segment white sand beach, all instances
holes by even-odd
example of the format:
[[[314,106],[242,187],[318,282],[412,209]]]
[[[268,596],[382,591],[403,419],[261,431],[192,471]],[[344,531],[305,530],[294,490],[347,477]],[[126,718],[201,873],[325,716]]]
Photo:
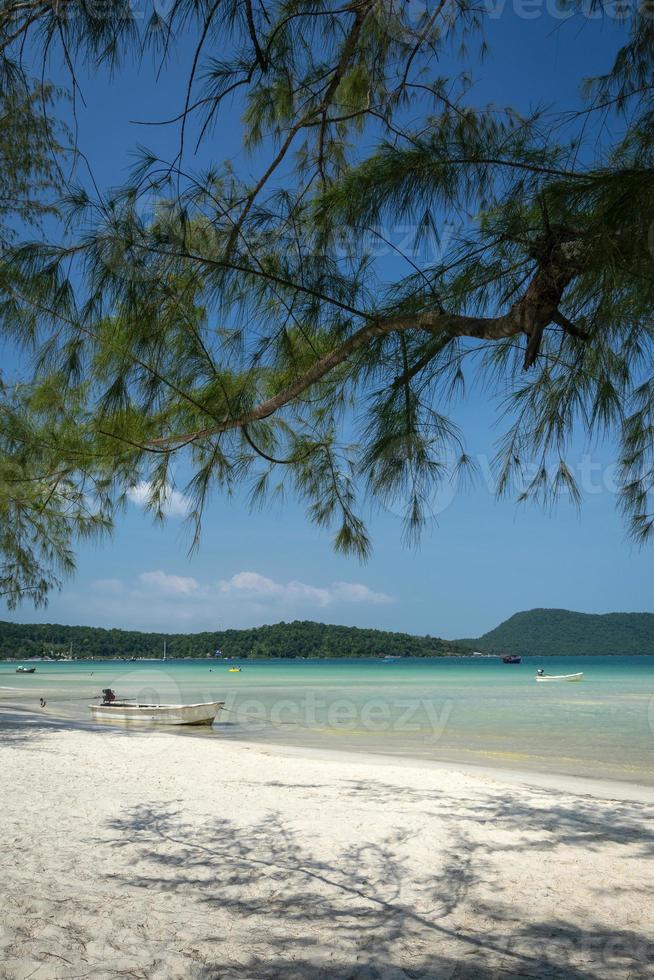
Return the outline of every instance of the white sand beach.
[[[63,727],[35,716],[0,713],[0,789],[2,793],[0,977],[13,980],[122,977],[164,980],[272,980],[403,980],[419,978],[642,978],[654,976],[654,803],[615,799],[611,785],[596,784],[592,796],[489,773],[387,762],[335,754],[329,757],[172,734],[132,734]]]

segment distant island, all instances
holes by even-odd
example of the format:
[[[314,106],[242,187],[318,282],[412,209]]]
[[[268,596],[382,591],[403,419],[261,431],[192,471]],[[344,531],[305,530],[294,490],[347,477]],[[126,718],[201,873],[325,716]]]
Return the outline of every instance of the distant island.
[[[67,657],[71,648],[74,657],[82,658],[99,657],[161,657],[165,640],[169,658],[198,658],[213,655],[219,649],[226,658],[333,658],[402,656],[421,657],[464,655],[470,653],[465,645],[430,636],[413,636],[405,633],[332,625],[306,621],[295,621],[246,629],[184,634],[153,633],[50,624],[23,624],[0,622],[0,659],[39,656]]]
[[[634,613],[587,614],[559,609],[536,609],[516,614],[479,638],[450,641],[434,636],[415,636],[410,634],[302,621],[285,622],[253,628],[183,634],[155,633],[51,624],[23,624],[0,622],[0,659],[40,656],[67,657],[72,653],[75,658],[161,658],[165,640],[170,659],[212,657],[219,650],[224,657],[257,659],[408,657],[468,656],[474,651],[492,654],[506,653],[535,656],[613,654],[654,655],[654,613]]]
[[[561,609],[536,608],[532,610],[517,613],[478,639],[457,641],[469,648],[493,654],[502,653],[543,656],[560,655],[641,655],[654,654],[654,613],[625,613],[587,614]]]

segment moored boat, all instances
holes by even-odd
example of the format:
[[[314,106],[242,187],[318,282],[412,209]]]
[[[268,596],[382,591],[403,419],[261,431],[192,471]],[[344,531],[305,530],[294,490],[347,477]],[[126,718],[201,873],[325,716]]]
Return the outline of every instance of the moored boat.
[[[576,673],[565,675],[557,675],[537,674],[536,679],[539,682],[566,681],[571,682],[577,682],[583,680],[583,672]]]
[[[190,704],[146,704],[132,701],[128,699],[116,699],[111,690],[107,689],[103,693],[104,699],[100,705],[89,705],[93,720],[110,724],[117,722],[131,724],[140,724],[170,726],[189,725],[211,725],[224,706],[224,702],[218,701]]]
[[[27,668],[23,666],[21,666],[16,669],[16,673],[34,674],[36,672],[36,668],[34,667]]]
[[[505,655],[501,658],[503,663],[508,664],[521,664],[521,656],[513,655]]]

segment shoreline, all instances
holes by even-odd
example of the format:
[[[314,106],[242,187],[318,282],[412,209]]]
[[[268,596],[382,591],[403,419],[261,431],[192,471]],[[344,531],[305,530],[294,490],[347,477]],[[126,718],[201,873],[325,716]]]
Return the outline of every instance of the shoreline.
[[[283,757],[311,759],[333,762],[344,761],[351,765],[369,764],[378,768],[399,767],[412,770],[458,773],[492,781],[498,783],[549,790],[587,798],[648,804],[654,804],[654,785],[604,777],[589,777],[542,771],[513,769],[442,760],[369,752],[359,752],[347,749],[325,749],[308,746],[295,746],[274,742],[258,742],[229,738],[229,744],[250,748],[258,748],[271,754]]]
[[[175,739],[191,739],[205,741],[219,751],[226,745],[235,746],[243,751],[254,749],[273,757],[343,763],[349,766],[369,765],[379,769],[394,767],[415,771],[457,773],[518,787],[529,787],[570,794],[581,797],[615,801],[654,804],[654,785],[610,777],[590,777],[538,770],[521,769],[404,755],[393,755],[380,752],[363,752],[352,749],[331,747],[326,748],[261,740],[249,740],[231,736],[221,739],[220,724],[209,731],[159,729],[127,732],[118,725],[102,725],[92,721],[51,713],[46,714],[30,707],[0,703],[0,740],[12,713],[16,713],[18,727],[28,719],[38,720],[42,728],[52,731],[74,731],[116,733],[132,737],[165,736]]]
[[[99,656],[86,658],[78,657],[43,658],[39,656],[9,657],[0,660],[0,668],[5,664],[17,664],[26,663],[51,665],[55,664],[122,663],[142,662],[169,663],[181,663],[189,661],[200,663],[225,664],[238,661],[254,663],[281,663],[317,661],[344,662],[369,661],[374,662],[397,662],[434,660],[438,661],[447,659],[458,660],[501,660],[505,654],[497,653],[470,652],[466,653],[421,654],[380,656],[373,655],[323,656],[314,655],[274,656],[252,656],[248,654],[228,656],[217,658],[212,655],[205,655],[196,657],[167,655],[165,662],[162,656]],[[654,651],[648,653],[626,654],[622,653],[586,654],[560,653],[522,653],[514,655],[528,660],[577,659],[581,662],[598,657],[641,657],[646,658],[654,656]]]

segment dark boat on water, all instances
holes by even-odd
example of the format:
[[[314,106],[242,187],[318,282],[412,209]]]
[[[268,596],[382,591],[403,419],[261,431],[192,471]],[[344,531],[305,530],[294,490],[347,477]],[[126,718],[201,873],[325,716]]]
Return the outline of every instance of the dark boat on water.
[[[23,666],[16,668],[16,673],[21,673],[34,674],[37,668],[33,667],[27,668]]]
[[[513,655],[505,655],[501,658],[503,663],[508,664],[521,664],[521,656]]]

